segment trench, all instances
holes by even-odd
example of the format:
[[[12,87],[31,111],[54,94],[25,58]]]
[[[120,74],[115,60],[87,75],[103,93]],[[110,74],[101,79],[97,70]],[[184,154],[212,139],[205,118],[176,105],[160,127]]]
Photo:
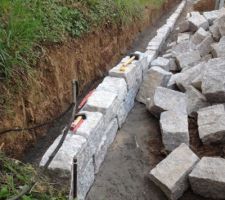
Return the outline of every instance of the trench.
[[[137,102],[135,102],[135,106],[128,116],[124,125],[118,132],[114,142],[108,150],[108,152],[99,172],[96,176],[95,181],[87,196],[87,200],[162,200],[167,199],[157,186],[148,178],[149,171],[157,165],[160,161],[166,157],[166,153],[164,152],[158,120],[153,117],[146,109],[144,105]],[[162,16],[155,26],[152,26],[143,31],[134,41],[132,46],[128,49],[127,54],[136,51],[144,51],[148,43],[156,34],[158,28],[165,24],[166,20],[173,12],[175,8],[174,8]],[[26,154],[25,161],[36,164],[40,162],[41,157],[54,139],[55,135],[48,134],[47,136]],[[201,200],[204,199],[196,195],[189,189],[180,200]],[[62,121],[50,129],[51,132],[55,132],[65,125],[71,113],[69,113]],[[188,5],[178,21],[178,23],[185,18],[186,14],[190,8]],[[177,36],[175,31],[166,42],[167,43]]]
[[[149,178],[149,172],[161,161],[167,156],[162,143],[159,121],[147,111],[145,105],[135,101],[135,106],[127,118],[126,122],[117,134],[115,141],[109,149],[105,159],[95,179],[94,184],[88,194],[87,200],[166,200],[167,198],[164,194]],[[210,148],[202,150],[199,146],[199,138],[197,138],[197,125],[192,123],[190,119],[189,125],[189,129],[191,136],[191,144],[192,148],[200,157],[204,156],[217,155],[218,152],[216,152]],[[189,1],[177,22],[174,30],[169,37],[166,42],[161,53],[166,50],[166,45],[171,42],[174,41],[177,36],[176,28],[179,23],[185,19],[187,13],[192,10],[192,3]],[[193,193],[190,187],[179,200],[205,200],[207,199]],[[136,47],[140,52],[145,45],[141,42]],[[161,19],[159,24],[163,24],[170,13],[164,16],[165,19]],[[147,34],[150,40],[155,34],[151,32],[153,34]]]

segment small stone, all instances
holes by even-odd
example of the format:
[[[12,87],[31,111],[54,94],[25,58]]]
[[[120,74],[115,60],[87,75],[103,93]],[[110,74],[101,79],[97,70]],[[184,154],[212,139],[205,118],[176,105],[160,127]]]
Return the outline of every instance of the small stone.
[[[170,66],[168,65],[170,65],[170,61],[167,59],[162,57],[158,57],[158,58],[152,61],[151,66],[156,66],[160,67],[165,70],[168,71],[169,71]]]
[[[182,144],[171,153],[152,170],[151,170],[150,174],[150,178],[157,186],[161,188],[161,189],[170,200],[175,200],[179,199],[188,188],[189,186],[188,179],[188,175],[192,170],[194,166],[195,166],[199,159],[190,149],[186,144]]]
[[[200,109],[198,112],[198,124],[199,136],[202,142],[206,144],[217,143],[221,143],[225,142],[225,109],[223,104],[219,104],[217,105],[216,105]]]
[[[203,95],[196,89],[192,86],[188,86],[186,91],[187,101],[187,111],[189,116],[194,117],[197,115],[197,111],[202,108],[209,106],[211,105],[207,102],[207,101],[204,95]]]
[[[163,143],[166,150],[171,151],[172,151],[176,148],[183,143],[189,145],[189,140],[188,121],[188,116],[184,114],[174,111],[165,111],[167,112],[163,112],[160,117],[160,124],[162,136]]]
[[[191,173],[189,175],[189,179],[191,186],[192,190],[197,194],[202,196],[206,198],[219,199],[225,199],[225,159],[221,158],[211,157],[203,157],[195,167]]]
[[[144,80],[141,86],[137,96],[137,101],[146,104],[147,98],[152,98],[154,94],[155,90],[158,86],[166,86],[172,74],[172,73],[166,71],[159,67],[152,67],[147,73],[144,78]]]
[[[186,95],[183,93],[179,92],[169,89],[161,87],[157,87],[154,94],[153,98],[151,98],[147,99],[147,105],[146,103],[147,108],[152,114],[158,118],[159,118],[160,114],[165,111],[170,111],[170,110],[179,112],[185,114],[187,113],[187,108]]]
[[[219,18],[221,12],[219,11],[221,10],[212,10],[214,11],[203,12],[203,16],[208,20],[210,27],[216,19]]]
[[[224,36],[220,39],[219,43],[215,43],[211,45],[212,47],[212,53],[214,58],[223,57],[225,57],[225,36]]]

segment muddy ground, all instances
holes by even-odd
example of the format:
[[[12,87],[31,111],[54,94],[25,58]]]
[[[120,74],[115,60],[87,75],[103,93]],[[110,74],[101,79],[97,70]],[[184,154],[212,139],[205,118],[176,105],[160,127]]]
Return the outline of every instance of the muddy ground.
[[[163,147],[158,120],[153,117],[146,109],[144,105],[136,102],[134,108],[128,117],[126,122],[118,134],[113,144],[110,148],[98,175],[97,176],[95,182],[88,195],[87,200],[165,200],[167,199],[154,183],[150,181],[148,175],[151,169],[155,167],[161,160],[165,158],[167,153]],[[203,146],[198,136],[197,125],[195,119],[189,119],[189,129],[191,140],[191,148],[199,157],[206,156],[220,156],[224,157],[224,152],[223,147],[218,145],[208,146]],[[149,41],[155,34],[157,27],[153,29],[147,29],[134,44],[134,48],[143,51]],[[180,200],[200,200],[207,199],[196,195],[189,188]],[[183,20],[188,12],[192,9],[192,4],[189,2],[185,10],[179,19],[177,24]],[[177,37],[177,33],[175,30],[167,42],[173,41]],[[169,13],[163,17],[157,25],[161,26],[170,13]]]

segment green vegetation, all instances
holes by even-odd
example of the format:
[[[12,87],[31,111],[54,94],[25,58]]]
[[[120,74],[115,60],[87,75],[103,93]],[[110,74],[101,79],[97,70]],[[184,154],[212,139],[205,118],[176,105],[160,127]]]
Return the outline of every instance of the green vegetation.
[[[25,185],[30,185],[34,181],[34,177],[38,176],[40,181],[34,186],[29,194],[24,195],[22,199],[20,200],[67,200],[66,195],[67,196],[66,192],[61,189],[60,190],[55,188],[55,185],[48,183],[50,182],[47,178],[42,175],[41,175],[30,165],[26,165],[22,163],[19,161],[7,158],[4,154],[0,153],[0,199],[3,200],[7,199],[11,197],[19,194]]]
[[[43,44],[46,42],[60,42],[69,36],[72,37],[79,37],[101,23],[115,23],[126,24],[132,22],[134,18],[141,17],[141,12],[145,5],[151,5],[158,6],[165,0],[0,0],[0,78],[7,80],[13,77],[13,79],[22,79],[35,65],[40,52],[38,50],[39,45]]]

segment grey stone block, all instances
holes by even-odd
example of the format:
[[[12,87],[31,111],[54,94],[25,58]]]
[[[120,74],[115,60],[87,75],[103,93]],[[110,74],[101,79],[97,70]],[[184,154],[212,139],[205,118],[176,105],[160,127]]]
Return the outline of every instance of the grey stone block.
[[[201,75],[202,69],[203,71],[205,67],[205,63],[203,62],[195,66],[183,72],[178,74],[175,78],[175,81],[177,85],[180,90],[185,92],[186,91],[186,87],[191,84],[194,79],[196,79],[196,78],[200,73]]]
[[[176,58],[180,68],[183,69],[190,66],[191,67],[193,66],[201,60],[201,56],[199,51],[197,50],[192,50],[194,51],[189,51],[178,55]]]
[[[198,161],[199,159],[189,148],[186,144],[182,144],[177,148],[173,151],[173,152],[169,154],[169,156],[158,164],[150,173],[150,178],[157,186],[161,188],[161,189],[170,200],[176,200],[180,198],[187,189],[189,186],[188,179],[188,175],[192,170],[195,165]]]
[[[215,43],[211,45],[212,47],[212,53],[215,58],[221,57],[225,57],[225,36],[224,36],[220,39],[219,43]]]
[[[141,64],[135,61],[129,65],[127,67],[125,71],[121,71],[121,65],[125,60],[125,58],[122,62],[115,67],[110,70],[109,72],[109,76],[113,77],[124,78],[127,84],[129,91],[132,88],[140,87],[139,86],[142,81],[142,69]]]
[[[179,29],[180,34],[181,33],[186,32],[188,32],[190,28],[190,25],[188,21],[186,20],[184,21],[183,21],[178,25]]]
[[[107,153],[107,151],[110,146],[113,142],[116,136],[116,134],[118,130],[118,126],[117,119],[114,119],[107,127],[102,138],[102,141],[98,148],[97,152],[94,157],[94,161],[95,171],[96,175],[99,171],[100,167],[102,164],[104,160]]]
[[[170,67],[170,63],[169,59],[164,58],[162,57],[158,57],[158,58],[152,61],[151,66],[156,66],[160,67],[165,70],[168,71],[169,71]]]
[[[96,153],[97,149],[100,144],[101,143],[104,132],[105,126],[105,120],[103,114],[98,112],[81,112],[86,114],[86,119],[78,129],[77,128],[76,135],[79,135],[85,138],[86,138],[88,145],[87,143],[87,147],[84,147],[88,150],[86,151],[90,151],[92,157],[95,153]]]
[[[214,41],[211,35],[210,35],[204,39],[198,46],[197,44],[197,49],[199,52],[201,56],[202,57],[203,57],[209,54],[211,51],[212,50],[211,45],[212,45]]]
[[[87,140],[83,137],[79,135],[72,134],[68,134],[63,144],[56,155],[53,159],[48,168],[48,169],[52,170],[56,170],[60,172],[61,176],[65,177],[69,177],[71,172],[73,160],[75,156],[77,158],[78,166],[78,171],[81,171],[80,172],[85,168],[92,157],[92,153],[90,149],[87,149]],[[62,135],[61,135],[57,137],[57,138],[53,143],[48,149],[42,158],[40,164],[38,164],[42,167],[46,164],[49,158],[49,157],[53,152],[57,146],[59,142],[62,137]]]
[[[186,91],[187,101],[187,111],[189,116],[194,117],[197,115],[197,111],[202,108],[210,106],[210,105],[207,101],[204,95],[203,95],[196,89],[192,86],[188,86]]]
[[[151,62],[157,57],[158,53],[157,51],[148,50],[144,53],[147,55],[147,59],[148,67],[150,67]]]
[[[178,44],[186,40],[189,40],[190,38],[190,33],[178,33],[177,42]]]
[[[191,38],[191,42],[196,45],[200,44],[206,37],[210,35],[210,33],[206,31],[202,28],[200,27]]]
[[[92,95],[89,98],[83,109],[83,111],[95,112],[99,112],[103,114],[104,116],[104,120],[106,124],[110,122],[111,120],[117,116],[119,106],[118,99],[117,95],[115,93],[103,91],[104,90],[100,90],[98,91],[94,91]]]
[[[81,171],[78,171],[77,176],[77,199],[80,200],[85,200],[87,194],[94,182],[95,177],[94,172],[93,158],[88,162],[87,166]]]
[[[159,118],[160,114],[165,111],[175,111],[186,114],[187,112],[187,106],[186,95],[183,93],[179,92],[169,89],[161,87],[157,87],[154,94],[153,98],[151,98],[147,99],[147,101],[146,105],[148,110],[154,115]]]
[[[172,151],[183,143],[189,145],[189,140],[188,121],[188,116],[179,112],[173,111],[165,111],[167,112],[163,112],[160,117],[160,125],[163,143],[166,150],[171,151]]]
[[[218,59],[213,59],[208,62],[206,67],[204,71],[202,82],[202,92],[206,97],[209,102],[216,103],[224,103],[225,101],[225,58],[216,58]]]
[[[192,12],[190,18],[189,16],[188,20],[190,24],[190,28],[193,32],[197,31],[200,27],[206,30],[209,28],[209,24],[205,17],[200,14],[199,12]]]
[[[195,167],[189,176],[189,179],[193,192],[207,198],[218,199],[225,199],[225,159],[221,158],[211,157],[203,157]]]
[[[203,16],[208,20],[210,26],[211,25],[212,25],[215,20],[220,17],[221,11],[219,10],[215,10],[211,11],[203,12]]]
[[[158,86],[166,86],[172,74],[172,73],[166,71],[159,67],[152,67],[147,73],[144,78],[144,80],[141,86],[136,99],[138,99],[136,100],[145,104],[146,104],[147,97],[148,98],[152,98],[154,94],[155,90]]]
[[[97,88],[96,89],[97,91],[101,91],[101,90],[109,92],[114,93],[118,96],[118,100],[121,101],[123,101],[125,98],[127,94],[127,85],[124,79],[123,78],[119,78],[107,76],[108,77],[104,78],[103,82],[99,84]]]
[[[203,143],[207,144],[214,143],[224,143],[225,139],[225,111],[224,106],[223,104],[220,104],[216,105],[200,109],[198,112],[198,124],[199,136]]]

